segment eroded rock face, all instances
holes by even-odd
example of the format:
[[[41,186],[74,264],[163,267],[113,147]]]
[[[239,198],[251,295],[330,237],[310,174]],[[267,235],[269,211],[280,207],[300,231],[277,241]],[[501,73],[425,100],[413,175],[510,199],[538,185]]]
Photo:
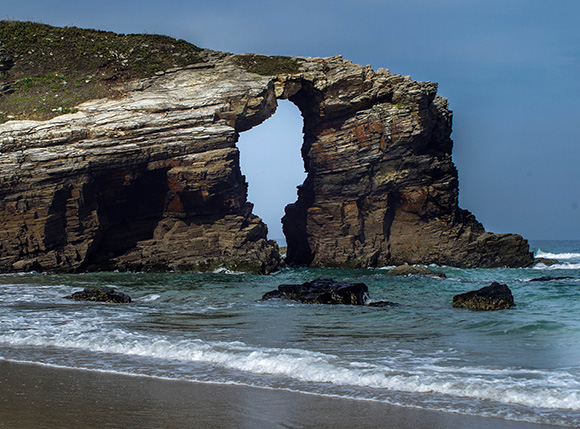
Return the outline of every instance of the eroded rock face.
[[[217,70],[209,63],[130,84],[121,100],[101,99],[82,104],[78,113],[60,116],[46,122],[14,121],[0,125],[0,224],[0,271],[39,270],[82,270],[99,268],[130,270],[172,269],[205,270],[221,267],[263,273],[269,272],[279,264],[277,244],[266,239],[267,229],[262,220],[252,214],[252,205],[246,201],[247,186],[239,166],[239,153],[235,145],[239,132],[260,123],[273,113],[276,106],[272,78],[264,78],[226,64]]]
[[[300,189],[297,203],[287,206],[283,224],[288,243],[287,262],[317,266],[351,266],[355,267],[409,264],[435,264],[470,267],[521,266],[531,261],[528,243],[519,236],[511,234],[498,235],[487,233],[473,215],[458,207],[458,175],[451,158],[452,142],[450,138],[452,117],[446,100],[436,95],[437,84],[429,82],[414,82],[410,78],[391,74],[385,69],[374,71],[368,66],[364,67],[348,63],[340,58],[320,60],[328,71],[324,77],[302,80],[301,90],[288,97],[303,111],[305,141],[302,149],[308,176]],[[313,67],[314,60],[303,68]]]
[[[0,271],[117,269],[128,270],[175,269],[192,270],[226,268],[263,273],[271,272],[280,262],[276,243],[267,240],[267,228],[247,201],[247,185],[239,165],[237,134],[259,124],[275,112],[277,98],[289,99],[299,107],[304,118],[305,141],[302,150],[308,177],[300,188],[297,202],[287,206],[283,224],[288,243],[287,261],[293,264],[354,267],[433,263],[467,267],[520,266],[531,262],[527,241],[516,235],[487,233],[473,215],[458,207],[457,172],[451,158],[451,115],[446,100],[436,95],[437,85],[357,65],[340,58],[294,58],[300,67],[298,72],[264,76],[246,71],[234,55],[205,51],[202,63],[123,85],[123,98],[93,100],[78,106],[78,112],[43,121],[12,121],[0,125]]]

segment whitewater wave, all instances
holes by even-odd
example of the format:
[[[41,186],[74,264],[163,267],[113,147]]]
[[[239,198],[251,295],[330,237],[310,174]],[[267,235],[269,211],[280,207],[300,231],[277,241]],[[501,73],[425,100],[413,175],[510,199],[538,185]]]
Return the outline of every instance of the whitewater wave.
[[[540,270],[579,270],[580,268],[580,263],[574,263],[566,262],[568,263],[555,264],[551,265],[547,265],[543,263],[539,263],[535,265],[534,265],[533,269]]]
[[[561,260],[580,259],[580,253],[555,253],[545,252],[540,249],[538,249],[535,256],[538,258],[543,258]]]
[[[246,273],[239,271],[230,270],[224,267],[220,267],[211,272],[214,274],[221,274],[238,275],[242,275]]]
[[[136,300],[136,301],[149,302],[155,301],[162,297],[158,294],[150,294],[137,299]]]
[[[359,387],[407,393],[424,393],[450,395],[457,397],[535,407],[568,410],[580,410],[580,383],[573,374],[562,371],[556,373],[537,370],[515,369],[472,368],[444,365],[436,359],[423,359],[411,367],[397,363],[396,357],[385,363],[352,362],[346,361],[334,355],[300,349],[252,347],[238,341],[230,342],[209,342],[197,339],[176,341],[163,336],[147,337],[127,332],[119,328],[109,330],[106,336],[98,335],[99,326],[88,328],[86,323],[72,321],[65,329],[50,328],[40,333],[34,330],[19,331],[0,335],[0,342],[13,346],[54,347],[193,363],[211,364],[225,369],[241,371],[257,375],[263,374],[286,377],[303,382]]]

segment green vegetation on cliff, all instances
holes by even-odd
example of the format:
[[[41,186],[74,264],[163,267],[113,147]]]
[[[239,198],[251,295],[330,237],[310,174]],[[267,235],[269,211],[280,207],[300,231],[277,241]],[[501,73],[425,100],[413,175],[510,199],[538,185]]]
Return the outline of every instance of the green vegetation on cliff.
[[[267,76],[271,76],[288,73],[288,74],[297,73],[300,67],[299,63],[295,58],[282,56],[270,56],[253,54],[237,55],[235,61],[236,63],[244,68],[249,72]]]
[[[47,119],[61,114],[74,112],[74,106],[91,99],[106,97],[117,97],[122,95],[116,88],[118,84],[131,79],[150,77],[159,71],[200,62],[198,52],[202,49],[183,40],[177,40],[167,36],[144,34],[131,34],[127,35],[104,31],[80,29],[76,27],[60,28],[34,22],[0,21],[0,124],[10,119]]]

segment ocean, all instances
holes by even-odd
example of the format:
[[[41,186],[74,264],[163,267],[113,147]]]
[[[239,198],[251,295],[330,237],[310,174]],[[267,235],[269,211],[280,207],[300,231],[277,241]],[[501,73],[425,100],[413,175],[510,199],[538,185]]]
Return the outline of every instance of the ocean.
[[[580,241],[530,241],[536,256],[559,260],[556,265],[517,269],[465,269],[431,266],[432,270],[446,274],[446,279],[414,276],[394,277],[385,275],[389,267],[374,269],[283,269],[269,276],[250,275],[222,270],[212,273],[115,273],[59,274],[23,273],[0,276],[0,360],[199,382],[247,385],[380,402],[424,409],[563,426],[580,426]],[[300,283],[321,277],[350,282],[365,282],[371,299],[398,302],[400,307],[330,306],[259,300],[264,293],[287,283]],[[481,312],[452,308],[452,296],[489,285],[493,280],[510,286],[517,306],[509,310]],[[83,288],[97,285],[113,287],[133,297],[131,304],[110,304],[72,301],[62,298]],[[571,277],[535,282],[529,280],[541,277]]]

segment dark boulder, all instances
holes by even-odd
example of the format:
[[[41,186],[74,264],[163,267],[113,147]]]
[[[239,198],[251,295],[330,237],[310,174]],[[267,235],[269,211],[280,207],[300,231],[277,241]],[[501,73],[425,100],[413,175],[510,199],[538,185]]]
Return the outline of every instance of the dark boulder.
[[[353,283],[339,282],[329,279],[320,278],[315,280],[301,284],[284,284],[279,286],[277,290],[270,291],[263,295],[262,300],[275,299],[287,299],[309,304],[335,304],[358,305],[364,305],[368,299],[368,287],[363,283]]]
[[[478,290],[472,291],[457,295],[453,297],[453,307],[460,308],[466,308],[476,310],[498,310],[510,308],[515,306],[513,295],[507,285],[494,282],[489,286],[485,287]]]
[[[97,302],[120,303],[127,303],[131,302],[131,297],[121,292],[109,287],[99,287],[95,288],[86,288],[82,291],[76,292],[69,296],[63,298],[79,301],[93,301]]]

